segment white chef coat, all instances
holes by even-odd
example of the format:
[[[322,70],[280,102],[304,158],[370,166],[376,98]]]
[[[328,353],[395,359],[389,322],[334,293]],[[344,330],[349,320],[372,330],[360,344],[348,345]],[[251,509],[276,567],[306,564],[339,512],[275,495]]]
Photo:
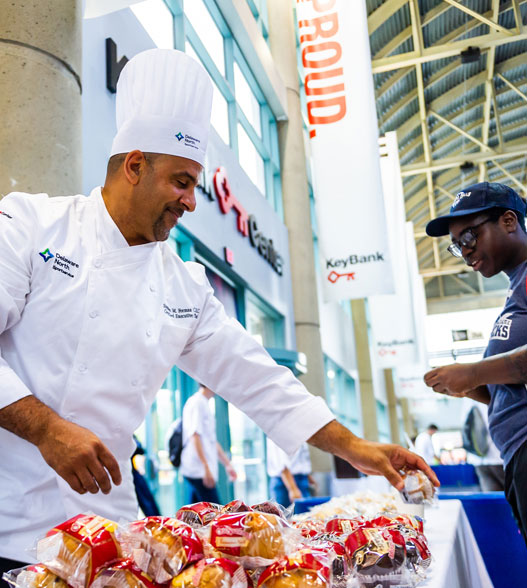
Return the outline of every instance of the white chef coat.
[[[435,459],[435,451],[431,437],[427,432],[422,432],[416,437],[415,444],[415,452],[419,455],[429,464],[434,464],[436,460]]]
[[[283,448],[293,453],[301,443],[334,418],[322,399],[308,394],[287,368],[278,366],[235,320],[228,318],[207,280],[202,265],[181,260],[166,241],[129,247],[107,211],[98,187],[87,197],[83,195],[50,198],[45,194],[10,193],[0,203],[0,409],[32,393],[60,415],[96,433],[118,460],[124,480],[107,495],[77,494],[45,463],[35,446],[0,428],[0,556],[25,561],[33,560],[26,550],[51,527],[84,510],[116,520],[136,518],[137,508],[129,460],[135,446],[131,435],[141,423],[167,374],[174,364],[240,408]]]
[[[192,436],[197,433],[200,437],[203,450],[209,469],[216,482],[218,478],[218,462],[216,428],[215,418],[209,407],[209,400],[199,391],[190,397],[184,405],[182,417],[183,425],[183,447],[179,471],[184,477],[203,479],[205,474],[205,468],[197,452]]]
[[[308,445],[304,442],[297,451],[291,456],[288,455],[270,439],[267,438],[266,446],[267,472],[270,477],[280,477],[285,468],[288,468],[292,475],[307,475],[311,474],[312,468]]]

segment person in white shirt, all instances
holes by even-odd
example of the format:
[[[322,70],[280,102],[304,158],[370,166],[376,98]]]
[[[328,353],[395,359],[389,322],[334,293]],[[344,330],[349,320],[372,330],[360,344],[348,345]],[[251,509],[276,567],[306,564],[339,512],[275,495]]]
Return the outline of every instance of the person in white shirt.
[[[342,457],[365,473],[383,475],[398,488],[404,484],[398,470],[406,466],[421,469],[438,485],[435,475],[422,459],[398,445],[373,443],[356,437],[337,421],[322,398],[311,395],[286,367],[279,366],[237,321],[229,318],[215,296],[201,264],[182,261],[166,240],[183,214],[196,210],[195,190],[204,161],[210,123],[213,87],[209,76],[199,62],[176,50],[152,49],[134,56],[121,71],[117,89],[117,134],[113,143],[104,187],[95,188],[89,197],[79,195],[51,198],[46,194],[11,193],[2,199],[0,210],[0,540],[1,571],[33,559],[27,550],[51,528],[80,512],[92,512],[114,520],[133,520],[138,510],[129,460],[134,450],[133,433],[140,425],[174,364],[242,410],[285,450],[293,452],[305,441]]]
[[[436,464],[440,461],[436,454],[431,437],[438,431],[438,427],[434,424],[430,424],[425,431],[421,432],[416,438],[415,443],[415,452],[419,455],[429,464]]]
[[[222,463],[230,480],[234,481],[237,475],[235,470],[220,444],[217,442],[215,418],[210,409],[209,402],[215,395],[207,386],[201,385],[198,391],[190,397],[184,405],[182,418],[183,428],[183,449],[181,455],[181,464],[179,470],[185,481],[185,504],[204,501],[208,502],[219,503],[219,498],[216,486],[218,478],[218,460]]]
[[[310,496],[310,485],[315,485],[311,475],[312,467],[307,443],[303,443],[297,451],[290,457],[268,437],[266,443],[267,471],[269,478],[269,492],[270,498],[283,506],[287,507],[298,499]]]

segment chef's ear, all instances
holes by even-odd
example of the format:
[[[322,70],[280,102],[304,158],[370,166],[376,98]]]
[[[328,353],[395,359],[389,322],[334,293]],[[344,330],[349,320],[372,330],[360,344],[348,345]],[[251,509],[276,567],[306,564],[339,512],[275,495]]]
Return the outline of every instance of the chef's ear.
[[[123,164],[123,172],[128,181],[133,185],[138,184],[141,176],[145,171],[148,164],[144,153],[139,150],[135,150],[126,154]]]

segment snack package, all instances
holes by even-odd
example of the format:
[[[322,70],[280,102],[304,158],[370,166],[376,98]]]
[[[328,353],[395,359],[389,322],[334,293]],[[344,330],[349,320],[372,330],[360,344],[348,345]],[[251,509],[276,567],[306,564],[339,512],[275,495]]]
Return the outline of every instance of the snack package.
[[[69,588],[68,584],[53,572],[41,564],[36,564],[12,570],[4,574],[3,578],[8,584],[14,588]]]
[[[347,575],[348,575],[351,567],[350,561],[346,550],[343,536],[331,533],[322,533],[312,538],[309,544],[320,550],[321,549],[331,554],[332,562],[331,566],[333,578],[333,586],[337,585],[345,584]]]
[[[321,533],[325,532],[325,524],[323,520],[313,519],[305,519],[301,521],[295,521],[292,523],[294,527],[298,529],[301,533],[303,537],[308,538],[313,537]]]
[[[245,567],[255,567],[268,565],[275,559],[293,550],[300,536],[284,519],[272,514],[257,512],[223,514],[210,523],[209,542],[213,549],[225,556],[239,560]]]
[[[268,500],[251,506],[252,510],[276,515],[281,517],[285,519],[289,519],[292,513],[294,506],[287,508],[276,502]]]
[[[221,507],[220,512],[221,514],[241,512],[247,512],[253,510],[252,508],[247,505],[241,500],[237,499],[232,501]]]
[[[299,550],[279,559],[263,571],[258,581],[258,588],[330,588],[332,579],[331,568],[331,556],[326,552],[320,550],[307,548]]]
[[[131,559],[123,559],[114,563],[107,567],[102,568],[97,574],[90,588],[160,588],[160,586],[154,582],[152,578],[139,569]]]
[[[231,560],[224,558],[209,558],[201,560],[196,564],[187,568],[172,580],[171,587],[177,588],[252,588],[251,582],[245,571],[241,565]]]
[[[402,500],[408,504],[421,504],[430,505],[434,503],[435,489],[431,482],[425,474],[419,470],[404,470],[401,472],[404,482],[404,488],[400,493]]]
[[[380,587],[384,588],[409,584],[409,571],[406,565],[406,550],[404,538],[400,532],[394,529],[371,527],[361,527],[356,530],[346,537],[345,544],[348,555],[351,559],[354,574],[358,578],[360,586],[366,588]]]
[[[349,534],[358,528],[365,525],[366,521],[363,517],[357,517],[353,518],[334,518],[327,521],[325,525],[325,531],[328,533],[343,535]]]
[[[213,503],[205,502],[199,502],[184,506],[178,510],[175,516],[177,519],[186,523],[193,527],[197,528],[206,525],[220,514],[221,506]]]
[[[99,568],[121,558],[121,549],[114,534],[118,524],[100,516],[88,514],[80,514],[59,525],[47,533],[46,537],[40,540],[37,545],[37,558],[44,565],[63,579],[74,588],[87,588],[95,575]]]
[[[153,578],[155,582],[162,583],[169,581],[175,576],[187,565],[195,562],[204,557],[203,546],[194,529],[189,525],[175,518],[153,516],[131,523],[120,535],[124,556],[133,560],[138,568]]]

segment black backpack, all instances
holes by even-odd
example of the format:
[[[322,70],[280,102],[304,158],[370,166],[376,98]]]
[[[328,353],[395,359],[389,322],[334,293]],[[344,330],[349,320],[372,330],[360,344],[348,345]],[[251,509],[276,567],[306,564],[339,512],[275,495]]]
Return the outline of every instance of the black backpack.
[[[481,457],[485,456],[489,450],[488,430],[487,426],[479,410],[475,405],[470,410],[463,426],[462,432],[463,448],[467,451]]]
[[[183,442],[182,419],[178,418],[174,423],[172,432],[168,442],[169,459],[172,465],[176,468],[180,467],[181,461],[181,457],[183,446]]]

